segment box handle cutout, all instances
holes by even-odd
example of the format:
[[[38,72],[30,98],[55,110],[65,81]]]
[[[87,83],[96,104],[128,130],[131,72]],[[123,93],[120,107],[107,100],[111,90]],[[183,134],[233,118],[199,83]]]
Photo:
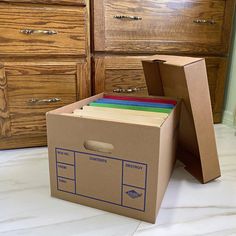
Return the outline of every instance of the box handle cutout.
[[[94,151],[104,153],[112,153],[113,149],[114,151],[114,146],[112,144],[101,142],[96,141],[92,140],[87,140],[89,141],[85,141],[84,144],[85,149],[89,150],[90,151]]]

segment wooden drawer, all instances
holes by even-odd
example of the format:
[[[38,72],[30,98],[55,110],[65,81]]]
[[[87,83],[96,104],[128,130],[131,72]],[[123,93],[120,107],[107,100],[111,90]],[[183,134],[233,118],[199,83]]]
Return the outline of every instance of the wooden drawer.
[[[0,55],[24,55],[22,56],[40,54],[46,55],[50,54],[73,55],[86,55],[87,46],[86,7],[82,7],[58,6],[27,5],[7,4],[0,4],[0,29],[1,33],[0,42]]]
[[[137,0],[123,0],[119,1],[105,0],[94,0],[94,10],[95,24],[94,28],[95,38],[95,50],[100,51],[146,52],[175,52],[203,54],[207,53],[218,54],[227,52],[228,48],[225,42],[230,38],[229,28],[232,22],[234,1],[214,0],[188,0],[184,1],[172,0],[165,0],[161,1],[147,0],[143,1]],[[227,8],[227,15],[224,14]]]
[[[58,5],[56,4],[61,5],[74,5],[78,6],[77,5],[81,6],[82,4],[82,6],[86,5],[86,1],[88,0],[46,0],[48,1],[42,0],[18,0],[14,2],[21,3],[36,3],[49,4]],[[1,2],[13,3],[12,2],[14,1],[10,0],[1,0]]]
[[[118,92],[124,91],[124,92],[136,95],[148,95],[141,60],[146,57],[119,56],[115,57],[111,56],[104,57],[96,57],[94,61],[95,76],[94,77],[94,86],[96,94],[104,91],[109,92]],[[214,116],[215,123],[220,123],[222,118],[222,114],[224,98],[224,93],[226,78],[226,72],[227,58],[209,57],[206,60],[208,73],[209,85]]]
[[[86,76],[83,74],[86,69],[86,63],[77,64],[68,62],[63,64],[49,63],[42,64],[32,63],[19,64],[7,63],[0,70],[1,77],[0,82],[0,128],[0,148],[21,147],[31,146],[30,140],[27,144],[24,139],[34,138],[34,143],[31,144],[35,147],[35,141],[38,136],[39,140],[38,145],[46,145],[46,129],[45,114],[49,111],[74,102],[78,99],[83,98],[79,93],[83,89],[85,92],[85,88],[83,80],[86,80]],[[13,142],[17,138],[18,142]]]
[[[95,86],[94,86],[96,94],[104,91],[109,92],[116,92],[118,93],[123,91],[128,93],[142,95],[140,94],[147,95],[147,88],[145,80],[141,60],[146,57],[142,57],[125,56],[119,57],[120,56],[115,57],[111,56],[112,57],[106,56],[108,57],[96,57],[95,60]]]
[[[14,2],[21,3],[35,3],[40,4],[38,3],[43,4],[50,4],[57,5],[55,4],[62,5],[86,5],[86,1],[88,0],[18,0]],[[12,2],[14,1],[10,0],[1,0],[1,2],[13,3]]]

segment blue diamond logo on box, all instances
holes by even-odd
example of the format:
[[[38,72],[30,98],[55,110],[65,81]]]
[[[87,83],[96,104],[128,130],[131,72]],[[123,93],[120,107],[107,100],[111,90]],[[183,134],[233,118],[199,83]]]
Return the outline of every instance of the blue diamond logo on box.
[[[142,194],[137,192],[134,190],[129,190],[131,191],[127,191],[126,194],[133,199],[134,199],[138,198],[142,196]]]

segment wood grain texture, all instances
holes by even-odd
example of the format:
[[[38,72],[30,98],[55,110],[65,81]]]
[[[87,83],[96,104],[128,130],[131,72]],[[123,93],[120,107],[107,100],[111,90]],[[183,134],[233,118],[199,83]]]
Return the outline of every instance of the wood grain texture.
[[[105,0],[93,0],[91,4],[92,4],[93,22],[93,27],[94,35],[93,46],[96,51],[105,51],[106,47],[105,40],[106,35],[105,28]]]
[[[225,88],[227,76],[227,70],[228,58],[222,58],[210,57],[206,59],[206,60],[208,75],[210,91],[212,106],[213,106],[213,110],[214,122],[217,123],[221,123],[222,121],[223,111],[225,92]]]
[[[0,65],[0,141],[3,137],[7,137],[11,135],[10,128],[10,119],[9,104],[7,90],[7,79],[5,74],[5,70],[3,65]]]
[[[95,20],[104,17],[106,24],[96,22],[94,31],[95,37],[95,51],[131,52],[154,52],[171,53],[176,52],[180,53],[203,54],[212,54],[219,55],[228,53],[224,45],[225,43],[224,38],[230,39],[230,31],[227,31],[225,27],[231,29],[232,25],[232,20],[233,10],[225,13],[225,9],[232,7],[234,1],[212,0],[190,0],[184,1],[170,0],[160,1],[148,0],[144,1],[134,0],[125,0],[119,1],[105,0],[95,1],[94,11],[96,15]],[[136,16],[143,18],[137,21],[114,19],[115,15]],[[197,24],[193,22],[195,19],[213,20],[216,24]],[[105,49],[101,39],[105,38]],[[100,8],[102,3],[105,8]]]
[[[50,4],[57,5],[68,5],[85,6],[86,4],[86,0],[15,0],[14,2],[17,3],[22,3],[39,4],[46,4],[46,5]],[[0,2],[11,3],[14,1],[10,0],[1,0],[2,1]]]
[[[236,1],[234,0],[187,0],[183,1],[173,0],[165,0],[161,1],[149,0],[142,1],[138,0],[123,0],[119,1],[105,0],[93,0],[94,28],[92,32],[95,38],[94,43],[95,56],[105,54],[104,59],[95,59],[93,72],[94,86],[93,91],[97,93],[105,90],[112,91],[116,88],[141,88],[146,87],[140,66],[133,57],[129,62],[125,62],[125,58],[132,55],[159,54],[183,55],[203,57],[207,57],[207,65],[211,97],[214,113],[214,121],[219,124],[222,119],[224,91],[226,81],[228,62],[228,58],[231,40]],[[140,17],[142,20],[123,20],[114,18],[114,16],[133,16]],[[199,23],[193,23],[196,19],[200,20],[213,21],[213,24]],[[122,59],[118,56],[109,58],[109,55],[123,55]]]
[[[106,57],[105,60],[105,79],[104,83],[105,85],[104,87],[105,91],[112,92],[118,89],[137,89],[138,91],[133,93],[137,93],[140,95],[148,95],[148,93],[146,83],[144,76],[141,60],[145,58],[146,57],[125,57],[121,58],[117,57]]]
[[[3,77],[6,82],[1,84],[7,84],[8,92],[7,109],[8,107],[7,113],[10,119],[8,123],[11,130],[11,137],[8,138],[6,135],[2,136],[0,144],[0,149],[37,146],[46,145],[46,130],[45,113],[68,104],[73,103],[78,99],[90,96],[90,79],[87,75],[90,69],[86,61],[78,63],[76,62],[51,62],[37,63],[37,61],[32,62],[6,62],[3,69],[5,77]],[[51,98],[57,98],[61,99],[59,102],[42,104],[31,104],[30,99],[49,99]],[[1,123],[4,118],[4,114],[1,113]],[[24,143],[24,140],[29,140],[29,143]],[[6,87],[1,86],[1,89]],[[4,100],[0,99],[1,103]]]
[[[77,64],[77,86],[78,90],[77,95],[77,99],[80,100],[87,98],[90,96],[91,96],[91,83],[89,75],[90,73],[89,68],[87,63],[82,63],[84,64]]]
[[[87,52],[86,31],[86,7],[60,7],[56,8],[51,6],[21,5],[13,5],[7,6],[4,4],[0,4],[0,31],[2,32],[0,38],[0,55],[21,55],[25,56],[27,55],[44,54],[48,55],[52,54],[71,55],[81,55],[85,56]],[[54,35],[35,34],[27,35],[19,32],[24,29],[43,30],[53,30],[58,33]]]
[[[46,145],[46,131],[45,112],[74,102],[78,99],[84,98],[91,95],[90,74],[90,7],[89,0],[22,0],[12,1],[4,0],[0,2],[0,53],[4,66],[0,68],[1,79],[0,82],[0,149],[39,146]],[[54,35],[49,35],[39,34],[27,35],[20,33],[20,29],[47,30],[53,30],[58,33]],[[42,99],[60,98],[60,101],[53,103],[38,103],[34,104],[30,103],[30,99]]]
[[[11,118],[11,132],[13,136],[22,135],[45,135],[46,129],[45,116],[46,112],[76,101],[76,75],[63,75],[49,74],[47,75],[25,75],[21,77],[17,76],[8,76],[9,109]],[[31,104],[30,101],[32,99],[49,99],[52,98],[58,98],[62,100],[56,103],[44,104]]]
[[[76,73],[75,63],[63,63],[62,65],[50,63],[46,63],[43,65],[35,62],[29,63],[24,63],[26,62],[18,64],[16,63],[5,63],[5,68],[7,77],[8,76],[24,76],[31,75],[29,76],[38,75],[54,75],[52,74],[59,75],[75,75]]]
[[[236,1],[234,0],[226,0],[225,15],[224,25],[223,26],[224,32],[222,36],[222,41],[224,46],[224,50],[227,52],[229,52],[231,46],[232,38],[232,33],[235,32],[231,29],[234,27],[235,27],[234,22],[234,16],[236,8]]]
[[[35,147],[46,146],[47,144],[47,139],[46,134],[43,136],[34,136],[27,134],[29,135],[25,135],[9,137],[5,138],[0,141],[0,150],[9,149],[22,148]]]
[[[113,92],[113,90],[120,88],[126,89],[131,88],[136,88],[140,89],[137,95],[146,95],[148,94],[141,61],[146,56],[140,57],[136,56],[107,56],[95,59],[95,92],[98,93],[105,91],[108,92]],[[207,57],[206,60],[208,76],[214,119],[215,123],[220,123],[221,121],[222,111],[224,95],[224,89],[226,76],[226,72],[227,58],[213,57]]]
[[[77,96],[78,100],[86,98],[92,95],[91,82],[91,75],[92,77],[91,70],[91,54],[92,46],[91,39],[92,41],[91,34],[91,26],[92,28],[91,21],[91,2],[90,0],[86,0],[86,18],[87,20],[85,25],[86,33],[86,39],[87,45],[86,49],[87,49],[86,53],[87,57],[86,57],[84,62],[82,63],[78,63],[77,66],[77,87],[80,83],[79,89],[77,91]]]
[[[90,0],[86,0],[86,6],[85,10],[86,8],[85,15],[85,24],[84,26],[85,30],[86,46],[86,53],[87,57],[86,59],[88,62],[88,67],[90,67],[90,61],[91,47],[92,43],[91,45],[91,20],[90,22],[91,16],[91,12],[90,14],[91,9]],[[87,75],[90,76],[90,73]]]
[[[94,60],[93,61],[94,65],[92,66],[94,70],[94,74],[93,89],[94,89],[93,94],[97,94],[101,93],[105,91],[105,74],[106,70],[105,63],[105,57],[96,57],[92,59]]]
[[[95,94],[100,93],[105,91],[108,92],[112,92],[117,89],[126,89],[135,88],[140,90],[138,95],[147,95],[147,88],[144,76],[141,60],[146,57],[124,56],[108,56],[106,57],[101,57],[95,58]]]

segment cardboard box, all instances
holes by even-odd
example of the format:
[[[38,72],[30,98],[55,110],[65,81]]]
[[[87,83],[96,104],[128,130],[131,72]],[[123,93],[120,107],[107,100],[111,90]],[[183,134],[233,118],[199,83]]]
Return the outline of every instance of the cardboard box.
[[[182,99],[181,115],[180,119],[179,136],[178,149],[177,154],[179,159],[186,165],[186,169],[196,178],[204,184],[221,176],[216,144],[215,134],[214,132],[212,112],[205,59],[199,58],[159,55],[155,56],[152,56],[143,61],[143,66],[149,94],[157,96],[170,96]]]
[[[64,115],[64,113],[71,113],[76,109],[80,108],[89,103],[103,97],[103,93],[95,96],[47,113],[47,124],[49,156],[51,189],[51,195],[58,198],[100,209],[134,218],[149,222],[154,223],[170,178],[176,158],[175,159],[178,130],[180,107],[180,102],[178,102],[174,109],[161,127],[156,127],[123,123],[119,122],[107,121],[69,116]],[[99,144],[104,143],[112,149],[107,153],[101,149],[97,149],[90,148],[90,144],[95,142]]]
[[[203,184],[220,177],[220,170],[216,146],[206,68],[204,59],[198,58],[163,56],[153,56],[142,62],[150,95],[174,97],[181,100],[161,127],[156,127],[74,117],[63,115],[63,113],[71,113],[77,109],[104,96],[103,93],[48,113],[47,114],[48,140],[51,190],[52,196],[73,202],[154,223],[172,172],[176,156],[186,165],[186,169]],[[104,153],[87,149],[93,141],[112,147],[110,153]]]

